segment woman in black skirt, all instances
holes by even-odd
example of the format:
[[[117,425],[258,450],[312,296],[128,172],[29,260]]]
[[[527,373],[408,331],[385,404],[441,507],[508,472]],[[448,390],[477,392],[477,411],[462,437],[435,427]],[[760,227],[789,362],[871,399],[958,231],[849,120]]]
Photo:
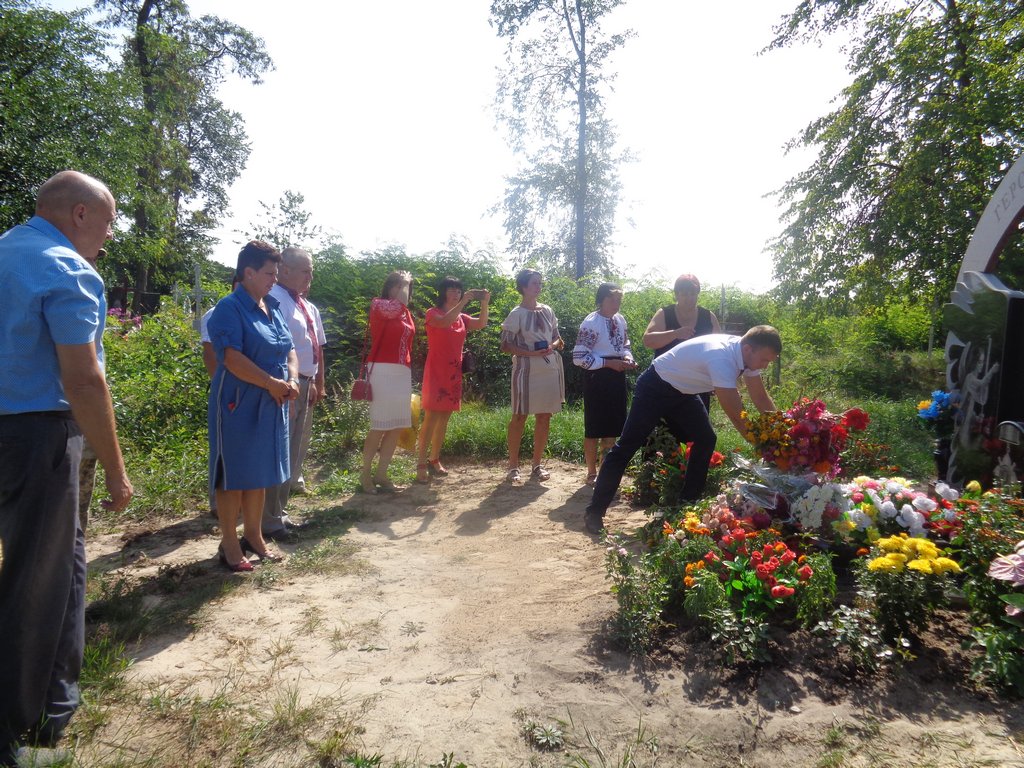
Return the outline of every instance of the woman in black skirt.
[[[587,467],[587,485],[594,485],[598,470],[598,444],[604,452],[611,447],[621,432],[627,413],[627,400],[625,371],[637,368],[631,353],[625,320],[619,312],[623,296],[622,287],[612,283],[601,283],[596,294],[597,310],[589,314],[581,324],[573,352],[573,363],[585,370],[583,387],[585,431],[584,448]]]

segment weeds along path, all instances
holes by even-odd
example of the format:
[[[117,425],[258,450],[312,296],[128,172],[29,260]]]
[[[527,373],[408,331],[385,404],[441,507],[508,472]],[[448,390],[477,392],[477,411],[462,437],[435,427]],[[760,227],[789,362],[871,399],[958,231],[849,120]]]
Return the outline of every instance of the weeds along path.
[[[681,663],[668,652],[652,662],[637,663],[611,645],[608,623],[616,610],[604,572],[604,549],[582,531],[582,512],[590,494],[579,466],[554,462],[549,482],[506,486],[500,464],[453,463],[451,477],[391,495],[303,499],[300,516],[314,523],[298,542],[281,547],[290,557],[283,566],[260,566],[255,577],[227,575],[212,564],[216,541],[211,520],[192,520],[128,537],[102,536],[89,544],[94,570],[126,562],[117,572],[134,584],[163,580],[170,586],[146,592],[142,605],[167,621],[143,634],[123,703],[110,704],[105,721],[83,740],[82,764],[110,764],[129,752],[153,765],[339,765],[345,749],[385,755],[381,765],[426,766],[447,753],[475,768],[526,766],[610,765],[632,749],[636,766],[1021,765],[1019,717],[1009,723],[1003,707],[942,687],[882,700],[867,694],[824,701],[814,682],[787,674],[725,675],[712,660]],[[561,752],[542,752],[523,735],[527,723],[562,731],[565,743]],[[606,518],[612,530],[630,530],[646,521],[642,513],[617,504]],[[652,735],[659,741],[658,759],[639,743]]]

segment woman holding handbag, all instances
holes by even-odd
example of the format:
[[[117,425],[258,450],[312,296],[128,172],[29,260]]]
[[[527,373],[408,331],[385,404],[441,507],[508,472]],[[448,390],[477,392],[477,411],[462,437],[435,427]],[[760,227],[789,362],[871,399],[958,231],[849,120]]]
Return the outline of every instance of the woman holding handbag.
[[[451,413],[460,410],[464,364],[464,343],[468,330],[479,330],[486,326],[488,319],[489,291],[480,289],[464,292],[462,282],[454,277],[447,277],[439,284],[437,304],[427,311],[425,319],[428,344],[422,391],[422,405],[425,415],[419,435],[418,447],[417,482],[428,483],[431,476],[446,476],[448,472],[441,463],[439,457]],[[473,300],[480,300],[480,315],[475,318],[462,312],[467,303]]]
[[[394,271],[387,276],[380,297],[372,299],[369,316],[370,352],[367,359],[371,427],[364,443],[361,483],[364,493],[393,492],[397,489],[387,476],[387,470],[396,448],[401,430],[412,426],[410,403],[412,391],[411,372],[411,354],[415,325],[408,304],[410,300],[412,275],[405,271]],[[372,468],[374,456],[379,456],[375,473]]]

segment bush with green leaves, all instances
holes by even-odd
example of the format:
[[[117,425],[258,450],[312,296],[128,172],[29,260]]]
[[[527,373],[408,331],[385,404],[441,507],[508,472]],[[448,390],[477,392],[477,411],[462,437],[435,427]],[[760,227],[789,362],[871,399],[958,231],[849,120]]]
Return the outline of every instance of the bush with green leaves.
[[[970,493],[959,499],[960,518],[963,528],[950,544],[958,550],[964,576],[961,588],[969,604],[973,620],[980,624],[1001,624],[1006,605],[1000,596],[1007,591],[1006,584],[993,579],[988,573],[990,563],[999,555],[1013,551],[1017,542],[1024,538],[1024,500],[993,491],[984,494]]]
[[[137,519],[156,513],[183,513],[192,510],[206,495],[208,473],[207,412],[208,375],[202,361],[201,346],[191,315],[168,299],[164,299],[159,312],[142,320],[110,318],[104,337],[107,376],[114,405],[119,437],[129,475],[135,488],[135,498],[125,515]],[[99,518],[109,517],[109,513],[102,513]]]
[[[668,594],[666,578],[659,572],[655,557],[649,552],[634,557],[615,537],[607,537],[606,568],[608,578],[612,581],[611,590],[619,605],[615,620],[615,632],[633,654],[644,654],[652,647],[658,631],[664,626],[662,615]]]

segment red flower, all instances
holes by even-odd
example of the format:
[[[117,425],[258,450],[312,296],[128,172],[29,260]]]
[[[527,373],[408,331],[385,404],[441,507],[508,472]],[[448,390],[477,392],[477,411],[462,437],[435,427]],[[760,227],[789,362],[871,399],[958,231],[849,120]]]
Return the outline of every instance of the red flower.
[[[719,559],[713,552],[709,551],[710,552],[706,553],[703,559],[709,564],[711,564],[718,561]]]
[[[751,562],[755,564],[760,564],[763,559],[763,553],[759,550],[755,550],[750,554],[750,558]]]
[[[721,537],[721,544],[725,547],[731,546],[733,544],[734,540],[732,536],[728,534]]]
[[[769,577],[771,573],[770,569],[763,564],[756,565],[755,571],[758,578],[763,580]]]
[[[808,580],[813,574],[813,569],[809,565],[805,565],[797,570],[798,577],[802,580]]]
[[[780,584],[771,588],[771,596],[774,598],[783,598],[791,596],[796,593],[793,588]]]
[[[741,542],[745,540],[746,536],[746,532],[741,528],[736,528],[731,531],[731,534],[736,541]]]
[[[783,565],[786,565],[790,563],[795,559],[795,555],[792,551],[787,549],[780,557],[780,560]]]
[[[866,412],[858,408],[851,408],[842,415],[842,424],[852,430],[861,431],[867,428],[870,421],[870,417]]]

